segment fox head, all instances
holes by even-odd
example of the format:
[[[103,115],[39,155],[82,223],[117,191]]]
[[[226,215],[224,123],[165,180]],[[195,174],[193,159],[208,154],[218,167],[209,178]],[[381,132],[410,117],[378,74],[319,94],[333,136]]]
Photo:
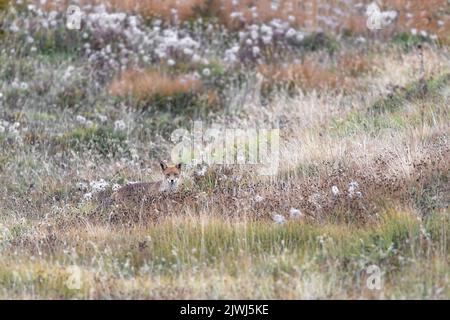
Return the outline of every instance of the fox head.
[[[181,179],[181,170],[182,164],[180,163],[174,166],[167,166],[167,164],[166,163],[161,161],[160,164],[162,171],[163,172],[165,181],[169,187],[169,189],[173,190],[177,188],[179,186]]]

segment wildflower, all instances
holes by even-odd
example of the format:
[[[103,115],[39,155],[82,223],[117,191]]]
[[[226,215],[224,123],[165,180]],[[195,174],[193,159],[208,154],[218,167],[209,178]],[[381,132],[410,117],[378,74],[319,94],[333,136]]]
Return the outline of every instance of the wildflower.
[[[272,39],[272,35],[264,35],[262,38],[263,43],[267,45],[271,43]]]
[[[331,190],[333,195],[333,196],[337,197],[340,193],[340,192],[337,186],[332,186]]]
[[[86,124],[86,120],[87,121],[85,117],[80,115],[77,115],[76,117],[76,121],[81,124],[83,125]]]
[[[168,65],[170,66],[174,66],[176,63],[173,59],[169,59],[167,62]]]
[[[289,212],[291,220],[292,219],[298,219],[304,217],[303,213],[298,209],[294,208],[291,208]]]
[[[255,195],[254,201],[258,203],[263,201],[264,199],[265,198],[259,195],[257,195],[256,197]]]
[[[114,122],[114,129],[117,131],[122,131],[126,129],[126,125],[124,121],[122,120],[118,120]]]
[[[188,48],[185,48],[184,47],[183,52],[185,55],[192,56],[194,52],[192,49]]]
[[[21,83],[20,84],[20,89],[26,91],[24,90],[28,90],[29,87],[27,83],[23,82]]]
[[[196,175],[200,176],[204,176],[205,175],[207,171],[207,167],[205,166],[203,166],[200,170],[196,171]]]
[[[103,123],[107,122],[108,119],[107,116],[100,114],[98,116],[99,120]]]
[[[83,199],[84,201],[88,201],[92,199],[93,198],[93,194],[90,192],[88,193],[87,193],[83,195]]]
[[[356,41],[360,43],[365,43],[368,41],[363,37],[361,36],[357,38]]]
[[[296,31],[295,29],[291,28],[286,32],[285,36],[288,38],[291,38],[295,36],[297,32]]]
[[[20,28],[16,25],[15,21],[10,27],[10,31],[13,33],[16,33],[20,31]]]
[[[297,32],[295,37],[295,41],[297,42],[301,42],[303,41],[305,37],[305,33],[299,32]]]
[[[87,184],[83,182],[80,182],[76,184],[76,188],[81,191],[87,191],[88,189],[88,188]]]
[[[4,126],[0,125],[0,133],[4,133],[6,130]]]
[[[259,47],[255,46],[252,48],[252,52],[254,56],[255,56],[259,55],[260,51]]]
[[[233,19],[239,19],[243,18],[243,13],[241,12],[233,12],[230,14],[230,18]]]
[[[95,181],[91,182],[90,185],[93,193],[101,192],[102,191],[106,190],[106,189],[109,185],[109,183],[105,181],[102,179],[103,180]]]
[[[3,97],[3,93],[0,92],[0,99],[4,98]]]
[[[202,72],[202,74],[206,77],[210,76],[211,74],[211,72],[209,68],[204,68]]]
[[[284,224],[286,221],[285,217],[279,214],[276,214],[272,217],[274,221],[276,224]]]
[[[348,192],[349,197],[352,198],[356,195],[359,196],[361,196],[361,192],[357,191],[359,187],[359,186],[358,182],[354,181],[353,181],[349,183]]]
[[[201,57],[199,55],[195,54],[192,56],[192,61],[193,63],[197,63],[201,61]]]
[[[381,21],[382,21],[384,26],[386,26],[393,22],[396,18],[398,14],[396,11],[392,10],[391,11],[387,11],[381,12]]]
[[[417,35],[417,29],[413,28],[412,28],[410,32],[411,32],[412,35]]]
[[[120,185],[116,183],[117,184],[115,184],[112,186],[112,190],[115,191],[119,190],[121,187],[121,185]]]

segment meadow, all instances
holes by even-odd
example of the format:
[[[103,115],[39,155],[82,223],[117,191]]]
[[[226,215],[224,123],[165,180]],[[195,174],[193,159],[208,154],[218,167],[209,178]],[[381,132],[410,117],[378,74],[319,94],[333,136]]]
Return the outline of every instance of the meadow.
[[[257,0],[116,1],[88,0],[68,1],[0,0],[0,299],[450,299],[450,6],[447,0],[414,1],[388,0],[378,2],[382,19],[379,30],[367,28],[369,1]],[[117,188],[134,182],[160,180],[160,159],[174,164],[172,134],[176,129],[192,130],[194,121],[201,121],[205,127],[279,129],[279,154],[276,175],[259,175],[257,166],[183,161],[183,186],[175,194],[160,194],[139,203],[126,206],[104,203]],[[77,5],[81,20],[68,21],[67,6]],[[376,289],[368,284],[376,268],[381,283]]]

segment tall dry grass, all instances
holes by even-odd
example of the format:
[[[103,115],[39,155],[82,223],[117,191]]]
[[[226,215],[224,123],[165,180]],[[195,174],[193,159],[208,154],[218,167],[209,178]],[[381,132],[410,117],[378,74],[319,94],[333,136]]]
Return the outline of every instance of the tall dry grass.
[[[123,72],[113,80],[109,87],[109,90],[112,95],[124,97],[130,96],[140,101],[151,99],[151,98],[156,96],[163,97],[170,97],[178,94],[193,93],[198,93],[202,88],[202,81],[190,75],[183,75],[171,76],[164,72],[152,69],[144,71],[132,70],[127,70]]]

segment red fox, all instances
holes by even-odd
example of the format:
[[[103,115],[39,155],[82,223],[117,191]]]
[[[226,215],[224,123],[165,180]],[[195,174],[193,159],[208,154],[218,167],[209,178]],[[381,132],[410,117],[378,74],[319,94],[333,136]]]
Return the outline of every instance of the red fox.
[[[161,169],[164,175],[164,179],[156,182],[144,183],[138,183],[127,185],[119,189],[113,194],[113,198],[115,202],[124,202],[136,200],[136,197],[141,198],[147,195],[152,194],[159,192],[172,192],[176,191],[181,184],[181,170],[182,164],[180,163],[174,166],[167,166],[164,162],[160,162]]]

